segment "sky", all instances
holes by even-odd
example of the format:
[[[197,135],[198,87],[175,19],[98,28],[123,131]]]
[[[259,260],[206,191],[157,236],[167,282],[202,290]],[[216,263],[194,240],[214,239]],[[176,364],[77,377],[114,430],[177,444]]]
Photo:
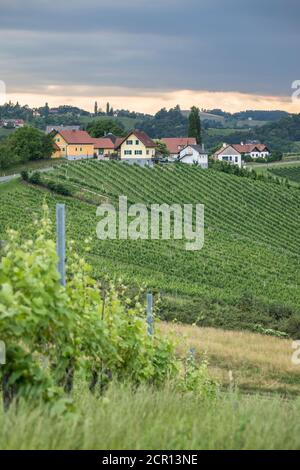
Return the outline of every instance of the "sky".
[[[300,0],[59,0],[0,0],[0,79],[6,83],[7,99],[32,106],[66,104],[76,105],[92,111],[96,99],[103,110],[108,100],[113,107],[152,113],[163,107],[168,108],[179,104],[183,110],[195,105],[205,109],[220,108],[233,112],[245,109],[285,109],[292,112],[300,112],[300,99],[292,100],[292,83],[300,78],[298,46],[300,42]]]

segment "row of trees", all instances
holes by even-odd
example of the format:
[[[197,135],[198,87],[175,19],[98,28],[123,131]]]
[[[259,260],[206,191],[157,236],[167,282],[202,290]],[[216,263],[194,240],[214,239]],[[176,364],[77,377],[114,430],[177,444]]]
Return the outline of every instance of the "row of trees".
[[[192,107],[188,119],[182,112],[179,105],[169,110],[165,108],[161,109],[155,116],[147,116],[136,124],[138,128],[144,131],[151,137],[155,139],[158,139],[162,137],[182,137],[184,136],[195,137],[199,145],[202,141],[201,132],[200,109],[196,107]]]

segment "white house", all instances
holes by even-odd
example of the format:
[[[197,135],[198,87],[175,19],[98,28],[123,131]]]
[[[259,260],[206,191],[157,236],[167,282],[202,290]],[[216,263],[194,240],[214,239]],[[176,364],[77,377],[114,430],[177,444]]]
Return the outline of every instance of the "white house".
[[[208,168],[208,154],[205,150],[203,145],[188,145],[179,152],[178,160],[183,163],[190,164],[197,164],[203,168]]]
[[[244,156],[249,156],[254,159],[259,158],[265,158],[269,156],[270,152],[268,148],[265,144],[259,144],[255,143],[249,144],[244,144],[243,142],[240,144],[235,144],[229,145],[224,143],[221,149],[214,154],[214,158],[220,161],[225,161],[225,162],[238,165],[240,168],[242,165],[242,160]]]
[[[166,146],[169,152],[169,159],[170,161],[174,161],[177,159],[180,152],[183,149],[188,145],[197,145],[196,138],[192,137],[182,137],[176,138],[170,137],[168,138],[162,138],[160,139]]]
[[[242,141],[241,144],[234,144],[233,147],[243,155],[247,155],[254,159],[259,158],[265,158],[270,155],[270,152],[268,148],[265,144],[253,143],[244,144]]]
[[[223,147],[218,151],[214,154],[214,158],[220,161],[222,161],[231,164],[238,165],[241,169],[242,165],[242,156],[240,152],[236,149],[234,145],[231,145],[223,144]]]

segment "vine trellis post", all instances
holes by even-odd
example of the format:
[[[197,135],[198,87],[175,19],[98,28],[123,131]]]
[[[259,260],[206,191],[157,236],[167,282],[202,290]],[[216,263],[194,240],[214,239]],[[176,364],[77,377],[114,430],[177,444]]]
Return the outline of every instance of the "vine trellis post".
[[[65,204],[56,204],[56,222],[57,236],[57,240],[56,245],[57,243],[58,267],[58,271],[60,275],[60,282],[62,286],[66,286],[66,270],[65,266],[66,250],[66,246],[65,223]]]
[[[149,336],[153,336],[154,332],[154,327],[153,308],[153,295],[152,293],[148,293],[147,296],[147,316],[148,332]]]

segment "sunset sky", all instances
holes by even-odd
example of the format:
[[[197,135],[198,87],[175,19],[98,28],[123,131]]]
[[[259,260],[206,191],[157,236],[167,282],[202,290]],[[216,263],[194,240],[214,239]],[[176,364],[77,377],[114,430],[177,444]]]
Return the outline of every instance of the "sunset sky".
[[[245,109],[283,109],[293,112],[300,112],[300,99],[292,102],[292,83],[300,78],[298,46],[300,39],[300,1],[294,0],[78,0],[54,2],[47,0],[0,0],[0,79],[6,83],[7,99],[34,106],[42,105],[47,101],[51,107],[60,104],[73,104],[92,111],[95,99],[103,109],[108,100],[113,107],[153,113],[162,107],[169,107],[179,104],[184,110],[195,104],[201,108],[220,108],[233,112]]]

